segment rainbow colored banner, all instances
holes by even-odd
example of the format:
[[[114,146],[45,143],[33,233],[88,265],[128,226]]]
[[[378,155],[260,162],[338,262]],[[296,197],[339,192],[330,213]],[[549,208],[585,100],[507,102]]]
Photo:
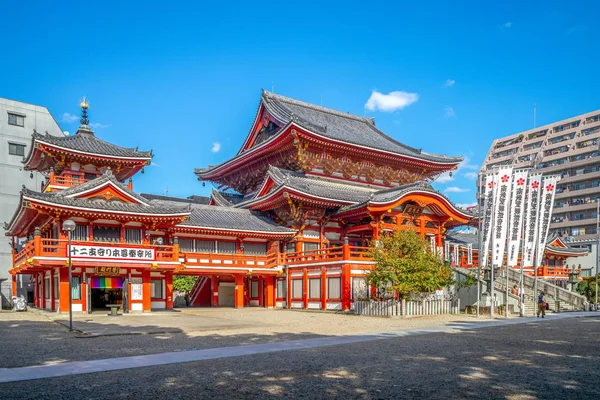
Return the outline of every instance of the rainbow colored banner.
[[[91,289],[123,289],[123,279],[119,277],[91,277]]]

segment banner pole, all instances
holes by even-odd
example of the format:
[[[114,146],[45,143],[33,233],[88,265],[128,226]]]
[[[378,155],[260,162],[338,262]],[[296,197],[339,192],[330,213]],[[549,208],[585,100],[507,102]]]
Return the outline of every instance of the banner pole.
[[[482,244],[483,234],[482,230],[483,224],[482,220],[481,193],[483,191],[482,184],[482,174],[480,170],[478,178],[479,181],[477,197],[478,205],[477,209],[478,219],[478,260],[477,283],[477,296],[476,315],[479,319],[480,315],[481,291],[481,272],[482,248]]]

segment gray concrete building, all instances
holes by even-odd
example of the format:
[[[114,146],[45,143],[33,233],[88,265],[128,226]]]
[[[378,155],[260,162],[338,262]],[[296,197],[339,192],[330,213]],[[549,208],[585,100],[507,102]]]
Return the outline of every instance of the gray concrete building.
[[[597,210],[600,199],[600,110],[598,110],[521,132],[495,140],[492,145],[482,166],[482,171],[509,164],[514,168],[531,167],[547,174],[558,174],[562,177],[558,184],[549,233],[557,233],[574,247],[588,247],[589,255],[567,260],[569,266],[581,264],[583,277],[593,275],[596,267],[598,235],[597,228]]]
[[[36,172],[32,173],[23,169],[22,159],[30,152],[31,138],[34,130],[40,133],[48,132],[53,135],[62,136],[63,134],[58,124],[46,107],[0,98],[0,224],[10,220],[17,207],[19,200],[19,195],[22,185],[34,190],[40,190],[44,179],[42,175]],[[1,306],[5,307],[9,305],[11,294],[12,283],[8,271],[12,267],[11,246],[11,240],[4,235],[4,230],[0,228],[0,298]],[[34,289],[30,284],[28,275],[18,276],[18,293],[27,297],[27,292]]]

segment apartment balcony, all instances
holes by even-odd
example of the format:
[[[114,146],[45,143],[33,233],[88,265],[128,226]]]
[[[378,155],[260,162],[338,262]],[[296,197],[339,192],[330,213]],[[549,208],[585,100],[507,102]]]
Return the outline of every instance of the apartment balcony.
[[[488,161],[488,165],[490,163],[495,163],[502,162],[507,160],[511,160],[515,157],[516,153],[512,153],[514,154],[510,154],[495,158],[494,158],[493,154],[489,157]]]
[[[574,227],[581,227],[591,225],[596,225],[596,217],[588,217],[590,218],[576,219],[566,219],[561,222],[550,222],[550,229],[557,229],[569,227],[569,228]]]
[[[569,212],[582,211],[587,210],[596,209],[598,206],[596,202],[590,202],[588,203],[584,203],[580,204],[572,205],[567,204],[562,207],[554,207],[554,209],[553,213],[556,214],[560,214]]]
[[[560,193],[558,191],[555,195],[556,200],[574,197],[579,197],[588,196],[596,194],[600,194],[600,187],[593,187],[589,188],[575,190],[566,190]],[[564,182],[558,181],[562,184]]]
[[[596,172],[585,173],[576,175],[563,177],[559,182],[560,185],[565,184],[585,181],[590,180],[595,180],[600,179],[600,171],[596,171]]]
[[[566,161],[564,164],[543,168],[538,169],[545,174],[548,174],[560,172],[574,168],[582,166],[586,166],[592,163],[596,162],[600,162],[600,158],[596,157],[589,157],[584,159],[575,161]],[[569,153],[568,156],[572,156]],[[565,152],[565,156],[567,155]]]

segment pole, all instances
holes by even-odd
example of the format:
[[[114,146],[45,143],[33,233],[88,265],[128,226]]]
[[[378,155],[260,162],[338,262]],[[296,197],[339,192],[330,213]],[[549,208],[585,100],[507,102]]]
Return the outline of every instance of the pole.
[[[599,199],[596,200],[597,204],[597,247],[596,249],[597,255],[596,267],[595,271],[596,275],[595,294],[595,311],[599,310],[598,309],[598,277],[599,273],[600,249],[600,231],[599,233],[600,227],[600,203]]]
[[[525,227],[526,229],[525,220],[525,216],[521,220],[522,226],[521,230],[522,234],[521,243],[521,257],[520,270],[519,295],[520,317],[524,317],[524,259],[525,237]]]
[[[490,224],[491,244],[491,249],[490,272],[490,295],[491,301],[490,314],[490,318],[494,318],[495,314],[494,310],[495,306],[495,291],[494,266],[494,257],[493,257],[495,245],[495,235],[493,231],[495,224]],[[492,190],[492,210],[491,214],[492,222],[495,217],[496,207],[496,184],[494,184]],[[497,172],[495,172],[494,177],[494,183],[496,183],[496,179],[495,176]]]
[[[506,284],[505,303],[505,317],[508,318],[508,314],[509,290],[508,274],[509,272],[508,267],[509,269],[508,262],[508,249],[507,252],[507,259],[505,272],[506,272],[505,282]]]
[[[71,231],[68,231],[68,260],[69,290],[69,331],[73,331],[72,324],[72,273],[71,250]]]
[[[478,262],[477,281],[477,299],[476,316],[480,318],[481,287],[481,273],[482,247],[482,226],[483,228],[481,200],[482,201],[484,200],[481,198],[482,186],[482,174],[480,171],[478,178],[479,181],[477,198],[478,202],[477,214],[478,214]]]

